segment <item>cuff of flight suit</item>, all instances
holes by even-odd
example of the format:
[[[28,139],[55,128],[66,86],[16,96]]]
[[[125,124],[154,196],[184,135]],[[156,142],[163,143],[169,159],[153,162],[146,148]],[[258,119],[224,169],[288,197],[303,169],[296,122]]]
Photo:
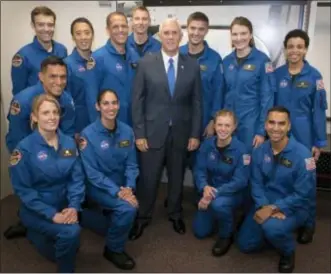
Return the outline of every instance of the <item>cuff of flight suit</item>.
[[[70,208],[72,208],[76,209],[77,212],[81,211],[81,204],[79,203],[71,203],[67,206]]]
[[[327,140],[320,140],[322,141],[317,141],[315,142],[315,146],[318,148],[326,147],[327,145]]]
[[[50,208],[46,210],[44,214],[46,217],[48,219],[52,221],[54,216],[55,216],[56,212],[57,213],[59,212],[54,208]]]
[[[117,196],[118,198],[118,194],[120,190],[120,188],[116,186],[116,187],[111,188],[110,191],[109,190],[111,196],[116,198]]]
[[[283,203],[280,201],[276,201],[276,202],[272,204],[279,209],[277,210],[279,211],[285,214],[285,215],[289,215],[290,210],[288,206],[287,206]]]
[[[197,188],[199,192],[199,193],[203,193],[204,189],[204,187],[208,185],[208,184],[204,182],[202,183],[197,184]]]

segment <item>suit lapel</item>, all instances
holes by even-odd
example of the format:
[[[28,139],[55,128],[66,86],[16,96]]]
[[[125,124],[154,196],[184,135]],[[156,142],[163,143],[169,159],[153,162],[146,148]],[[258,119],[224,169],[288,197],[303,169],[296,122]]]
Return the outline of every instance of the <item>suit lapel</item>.
[[[180,90],[180,82],[183,78],[184,68],[184,63],[183,58],[181,54],[179,54],[178,57],[178,61],[177,74],[176,78],[175,89],[173,97],[177,96],[176,95]]]
[[[160,80],[160,88],[166,92],[168,94],[169,98],[171,98],[170,91],[168,83],[167,73],[165,69],[163,57],[161,52],[160,52],[156,55],[157,65],[157,69],[160,73],[159,72]],[[164,88],[162,89],[161,87],[163,86]]]

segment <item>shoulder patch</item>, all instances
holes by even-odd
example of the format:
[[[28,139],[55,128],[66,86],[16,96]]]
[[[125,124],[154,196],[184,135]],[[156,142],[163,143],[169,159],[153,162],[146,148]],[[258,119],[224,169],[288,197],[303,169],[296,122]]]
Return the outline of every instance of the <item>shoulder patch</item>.
[[[21,109],[19,102],[16,100],[12,101],[12,102],[10,106],[10,114],[12,115],[16,115],[20,113]]]
[[[314,170],[316,169],[316,165],[315,160],[312,156],[311,158],[307,158],[305,159],[306,169],[309,171]]]
[[[251,161],[251,156],[248,154],[244,154],[243,157],[243,161],[244,165],[249,165]]]
[[[22,156],[21,152],[17,149],[15,149],[12,153],[10,157],[9,162],[10,166],[14,166],[18,164],[20,161],[22,157]]]
[[[90,70],[94,68],[96,63],[93,57],[90,57],[86,64],[87,71],[88,70]]]
[[[324,90],[325,89],[323,79],[320,79],[316,81],[316,90]]]
[[[85,149],[87,145],[87,141],[84,137],[80,137],[78,141],[79,148],[81,151]]]
[[[267,62],[265,65],[265,73],[272,73],[274,70],[273,66],[271,62]]]
[[[128,140],[122,140],[124,141],[119,142],[119,147],[128,147],[130,145],[130,141]]]
[[[20,67],[23,63],[23,59],[21,55],[17,53],[17,54],[14,55],[12,59],[12,66],[15,67]]]

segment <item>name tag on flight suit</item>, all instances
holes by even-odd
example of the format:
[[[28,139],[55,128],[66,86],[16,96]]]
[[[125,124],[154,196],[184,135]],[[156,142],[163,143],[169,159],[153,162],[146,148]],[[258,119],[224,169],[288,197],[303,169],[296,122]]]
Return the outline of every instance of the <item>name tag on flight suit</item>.
[[[123,148],[121,147],[126,147],[130,146],[130,141],[128,140],[124,140],[125,141],[121,141],[119,144],[119,147]]]
[[[252,71],[256,69],[256,66],[252,64],[247,64],[243,66],[244,71],[245,70]]]
[[[305,81],[301,81],[297,83],[296,86],[298,88],[308,88],[310,84],[310,83]]]
[[[233,163],[233,159],[230,157],[226,156],[222,156],[222,161],[226,163],[231,165]]]
[[[73,149],[62,149],[60,152],[60,156],[65,158],[69,158],[77,156],[76,155],[76,151]]]
[[[285,158],[281,158],[280,160],[280,164],[288,168],[292,167],[292,162],[289,160]]]

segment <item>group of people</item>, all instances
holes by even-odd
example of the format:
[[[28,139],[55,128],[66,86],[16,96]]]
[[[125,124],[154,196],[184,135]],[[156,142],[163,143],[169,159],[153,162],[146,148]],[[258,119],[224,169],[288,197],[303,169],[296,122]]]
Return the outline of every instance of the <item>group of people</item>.
[[[175,232],[185,235],[186,229],[182,209],[184,173],[187,167],[191,168],[197,197],[197,209],[192,228],[196,238],[204,238],[217,232],[217,240],[212,249],[214,257],[226,254],[235,238],[240,251],[247,252],[258,250],[268,243],[280,252],[279,272],[292,272],[295,264],[295,243],[293,232],[297,231],[299,243],[310,243],[315,230],[316,200],[316,164],[322,147],[326,145],[326,95],[321,74],[305,58],[309,45],[309,38],[306,32],[298,29],[290,31],[284,39],[285,64],[275,69],[269,57],[254,46],[252,23],[246,17],[236,17],[231,24],[230,31],[233,51],[224,59],[205,42],[209,24],[209,18],[202,12],[192,12],[187,21],[188,44],[181,46],[182,30],[177,19],[169,18],[160,23],[159,41],[149,35],[150,17],[149,10],[142,6],[136,7],[132,14],[132,34],[129,35],[128,19],[122,12],[112,12],[105,18],[109,39],[105,45],[93,52],[92,47],[94,32],[93,25],[87,18],[79,17],[72,22],[70,30],[76,46],[68,57],[66,47],[53,40],[56,20],[56,14],[46,6],[34,8],[31,14],[31,22],[36,34],[32,43],[21,48],[12,59],[13,97],[8,115],[9,128],[6,140],[10,154],[10,176],[14,191],[21,201],[19,212],[20,223],[6,230],[6,237],[26,236],[39,252],[57,263],[59,272],[74,272],[75,258],[78,251],[81,226],[90,229],[105,236],[104,257],[121,269],[132,270],[136,262],[125,250],[128,239],[134,240],[140,237],[151,222],[162,172],[166,166],[168,181],[168,195],[165,203],[169,220]],[[245,218],[237,232],[235,228],[235,215],[239,208],[244,208]]]

